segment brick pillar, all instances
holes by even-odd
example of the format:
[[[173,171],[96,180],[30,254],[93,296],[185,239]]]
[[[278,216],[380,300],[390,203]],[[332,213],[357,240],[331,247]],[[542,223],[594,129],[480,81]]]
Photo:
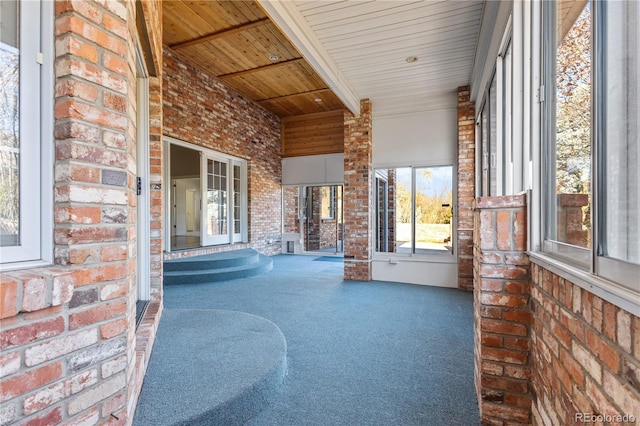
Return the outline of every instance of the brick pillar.
[[[530,422],[532,397],[530,379],[531,322],[532,314],[529,301],[531,292],[529,260],[526,254],[526,216],[525,195],[517,196],[491,197],[477,198],[475,215],[474,258],[475,283],[474,288],[474,319],[475,381],[482,423],[499,425]]]
[[[457,246],[458,268],[458,289],[469,291],[473,289],[473,205],[475,194],[475,126],[474,121],[475,109],[474,105],[470,100],[470,86],[458,87],[458,151],[457,164],[458,172],[457,179],[458,183],[457,220]]]
[[[557,239],[562,242],[583,247],[589,247],[589,230],[584,224],[586,215],[582,208],[589,205],[589,194],[557,194]]]
[[[343,198],[344,206],[344,279],[349,280],[360,280],[367,281],[371,280],[371,263],[373,247],[371,222],[373,207],[372,184],[372,142],[371,101],[362,99],[360,107],[360,115],[356,117],[349,113],[345,113],[344,164],[345,169]]]

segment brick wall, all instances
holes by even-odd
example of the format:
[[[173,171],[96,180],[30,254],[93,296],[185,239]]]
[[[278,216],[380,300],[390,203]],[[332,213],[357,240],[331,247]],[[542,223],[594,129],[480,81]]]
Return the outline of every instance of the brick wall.
[[[474,261],[475,375],[481,418],[487,424],[504,425],[519,422],[549,425],[580,424],[640,424],[640,318],[606,301],[535,263],[530,263],[524,251],[526,246],[525,196],[509,197],[484,197],[477,200]],[[626,419],[630,422],[617,421],[615,416]],[[611,417],[597,420],[599,415]]]
[[[298,192],[298,187],[283,187],[284,199],[284,203],[286,207],[284,214],[284,230],[288,233],[296,233],[300,232],[299,216],[299,210],[298,205],[299,201]]]
[[[135,154],[136,98],[135,60],[136,4],[132,1],[87,1],[59,1],[55,3],[55,158],[54,241],[54,266],[1,273],[0,288],[2,329],[0,333],[0,377],[1,395],[0,424],[127,424],[130,420],[138,390],[135,350],[138,338],[134,331],[136,290]],[[147,318],[149,325],[156,324],[162,306],[157,299],[154,313]],[[159,17],[159,3],[151,2],[145,6]],[[150,347],[141,345],[137,358],[148,356]],[[156,134],[161,113],[156,101]],[[161,31],[161,25],[155,25],[151,31]]]
[[[604,422],[615,424],[640,424],[640,318],[602,299],[538,265],[532,264],[532,306],[533,316],[532,339],[533,343],[532,366],[532,384],[537,397],[533,405],[533,419],[536,424],[575,424],[592,423],[581,419],[581,413],[615,416],[633,415],[636,420],[625,423],[618,421]]]
[[[508,423],[529,423],[531,418],[531,406],[532,396],[530,383],[531,311],[529,306],[530,288],[529,260],[526,254],[526,215],[525,196],[479,197],[476,202],[474,245],[474,321],[475,381],[481,419],[485,424],[500,425]]]
[[[465,290],[473,290],[473,205],[475,197],[475,109],[474,105],[470,100],[470,87],[458,87],[458,121],[457,192],[457,246],[458,268],[458,288]]]
[[[279,118],[253,103],[205,72],[189,64],[172,51],[165,48],[164,53],[163,110],[164,115],[163,128],[165,135],[200,146],[248,160],[249,240],[250,246],[267,255],[281,253],[281,159],[280,122]]]
[[[373,250],[372,227],[371,222],[373,217],[372,174],[372,143],[371,102],[367,100],[361,100],[360,107],[360,115],[356,117],[345,111],[345,140],[344,158],[345,168],[343,200],[344,204],[344,278],[348,280],[360,280],[367,281],[371,280],[371,263]]]

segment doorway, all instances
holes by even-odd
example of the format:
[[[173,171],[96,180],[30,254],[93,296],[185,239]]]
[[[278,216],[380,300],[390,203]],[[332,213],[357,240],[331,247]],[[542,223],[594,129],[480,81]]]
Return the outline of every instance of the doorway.
[[[182,250],[210,246],[248,242],[248,193],[247,174],[248,164],[245,160],[165,137],[165,146],[169,153],[167,190],[167,198],[170,203],[168,207],[166,221],[171,224],[171,237],[166,251]]]
[[[288,253],[310,253],[328,255],[340,255],[344,252],[343,189],[342,185],[325,185],[323,186],[293,186],[284,188],[284,232],[286,245],[282,250]]]
[[[201,212],[201,204],[200,155],[198,151],[181,146],[170,144],[171,182],[171,250],[176,250],[199,247],[201,246],[200,232]]]

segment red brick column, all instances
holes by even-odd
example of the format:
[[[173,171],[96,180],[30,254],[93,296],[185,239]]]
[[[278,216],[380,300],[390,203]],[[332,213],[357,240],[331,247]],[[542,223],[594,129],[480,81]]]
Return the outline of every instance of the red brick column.
[[[373,247],[371,226],[373,205],[372,188],[372,142],[371,101],[362,99],[360,109],[360,115],[356,117],[349,113],[345,113],[344,165],[345,165],[343,203],[344,201],[344,278],[348,280],[360,280],[367,281],[371,280],[371,263]]]
[[[469,291],[473,289],[473,205],[475,194],[475,128],[474,121],[475,109],[474,105],[470,100],[470,87],[458,87],[458,150],[457,167],[458,171],[457,230],[458,283],[458,288]]]
[[[530,422],[532,397],[530,382],[531,372],[530,361],[531,339],[530,330],[532,314],[529,302],[531,291],[529,261],[526,251],[526,208],[524,195],[499,197],[482,197],[476,201],[474,248],[474,273],[475,381],[479,404],[481,419],[484,423],[495,425]]]
[[[582,247],[589,247],[589,230],[584,226],[586,213],[582,209],[589,204],[589,194],[557,194],[557,240]]]

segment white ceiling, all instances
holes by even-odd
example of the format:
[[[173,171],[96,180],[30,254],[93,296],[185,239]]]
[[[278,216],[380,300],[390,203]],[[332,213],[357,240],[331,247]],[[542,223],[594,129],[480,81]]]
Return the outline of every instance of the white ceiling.
[[[266,11],[334,91],[351,110],[357,109],[357,99],[371,99],[375,117],[455,107],[457,86],[469,85],[485,0],[444,1],[428,0],[293,0],[259,0]],[[419,58],[415,63],[407,63],[405,59],[411,56]]]

